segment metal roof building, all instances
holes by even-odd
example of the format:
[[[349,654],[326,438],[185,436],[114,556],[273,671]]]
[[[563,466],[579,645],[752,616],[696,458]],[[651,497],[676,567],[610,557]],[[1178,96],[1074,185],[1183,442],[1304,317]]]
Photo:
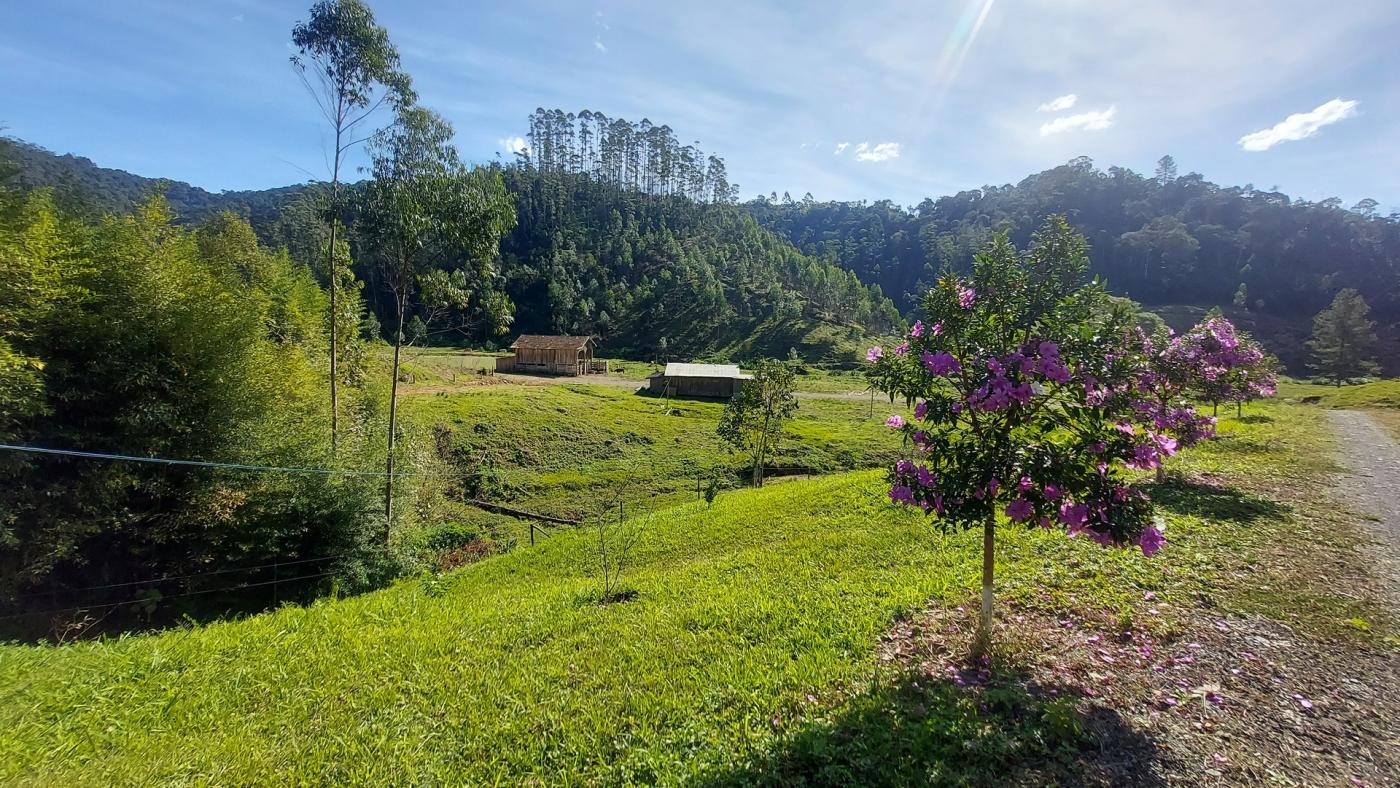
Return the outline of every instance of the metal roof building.
[[[676,397],[715,398],[731,398],[739,393],[744,381],[752,379],[752,375],[742,372],[738,365],[724,364],[668,363],[664,371],[653,374],[649,379],[649,392]]]

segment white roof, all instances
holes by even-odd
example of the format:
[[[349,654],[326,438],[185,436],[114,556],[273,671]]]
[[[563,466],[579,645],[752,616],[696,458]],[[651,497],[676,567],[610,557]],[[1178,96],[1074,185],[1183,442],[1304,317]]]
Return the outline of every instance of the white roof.
[[[680,377],[720,378],[751,380],[752,376],[746,373],[742,373],[737,365],[715,364],[667,363],[664,375],[669,378]]]

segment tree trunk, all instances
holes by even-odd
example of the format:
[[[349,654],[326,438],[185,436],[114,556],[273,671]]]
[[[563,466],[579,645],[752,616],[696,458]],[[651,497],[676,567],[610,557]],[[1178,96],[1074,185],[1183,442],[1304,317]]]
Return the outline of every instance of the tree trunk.
[[[975,650],[979,654],[985,654],[990,644],[993,614],[994,550],[995,514],[993,511],[984,523],[983,546],[982,591],[980,618]]]
[[[337,296],[338,287],[335,263],[335,246],[338,221],[338,173],[341,156],[341,145],[342,129],[337,123],[335,139],[335,146],[331,187],[330,228],[327,256],[327,267],[329,279],[330,323],[330,340],[329,345],[330,367],[331,427],[331,445],[332,455],[336,454],[338,446],[338,304]]]
[[[1237,401],[1237,419],[1242,419],[1242,401]]]
[[[397,311],[397,326],[395,337],[392,370],[391,392],[387,446],[385,500],[386,530],[386,545],[388,544],[392,531],[393,479],[396,430],[396,413],[398,376],[403,335],[404,311],[403,299],[399,297],[396,301]]]

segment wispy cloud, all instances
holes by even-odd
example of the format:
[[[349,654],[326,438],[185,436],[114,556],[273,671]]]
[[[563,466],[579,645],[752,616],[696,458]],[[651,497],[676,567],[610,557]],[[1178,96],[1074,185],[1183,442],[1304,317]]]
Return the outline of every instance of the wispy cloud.
[[[840,155],[849,147],[850,143],[848,142],[841,142],[836,144],[833,155]]]
[[[1077,103],[1077,95],[1073,93],[1060,96],[1040,105],[1037,111],[1044,112],[1061,112],[1072,108]]]
[[[600,38],[594,37],[593,45],[597,51],[601,52],[606,52],[607,48]]]
[[[1356,115],[1357,101],[1336,98],[1321,105],[1309,112],[1289,115],[1286,119],[1270,128],[1261,130],[1245,135],[1238,140],[1239,145],[1246,151],[1258,152],[1265,151],[1282,142],[1300,140],[1313,136],[1323,127]]]
[[[528,153],[529,149],[527,141],[522,136],[512,136],[498,140],[498,145],[513,155],[524,152]]]
[[[855,157],[857,161],[879,162],[897,158],[901,155],[901,144],[894,142],[885,142],[870,146],[867,142],[862,142],[855,148]]]
[[[1039,132],[1042,137],[1065,132],[1078,130],[1093,131],[1106,129],[1113,125],[1114,118],[1116,114],[1116,107],[1111,105],[1108,109],[1100,111],[1091,111],[1057,118],[1040,126]]]

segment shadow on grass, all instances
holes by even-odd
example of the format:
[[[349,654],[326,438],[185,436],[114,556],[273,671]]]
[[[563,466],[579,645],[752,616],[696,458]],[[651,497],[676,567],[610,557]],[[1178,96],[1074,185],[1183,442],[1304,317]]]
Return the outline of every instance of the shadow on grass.
[[[1236,418],[1235,421],[1245,424],[1255,424],[1272,423],[1275,418],[1265,415],[1249,415]]]
[[[1242,524],[1248,524],[1262,519],[1281,517],[1289,511],[1287,507],[1271,500],[1243,493],[1234,489],[1181,478],[1174,478],[1152,486],[1152,501],[1174,513],[1214,520],[1225,520]]]
[[[821,786],[1125,784],[1140,786],[1166,785],[1151,767],[1159,752],[1153,742],[1112,711],[1097,706],[1087,713],[1080,710],[1069,688],[1023,682],[1017,674],[997,673],[984,684],[957,684],[954,680],[911,676],[845,700],[832,718],[801,729],[769,755],[746,767],[714,776],[700,784],[710,786],[786,785]]]

